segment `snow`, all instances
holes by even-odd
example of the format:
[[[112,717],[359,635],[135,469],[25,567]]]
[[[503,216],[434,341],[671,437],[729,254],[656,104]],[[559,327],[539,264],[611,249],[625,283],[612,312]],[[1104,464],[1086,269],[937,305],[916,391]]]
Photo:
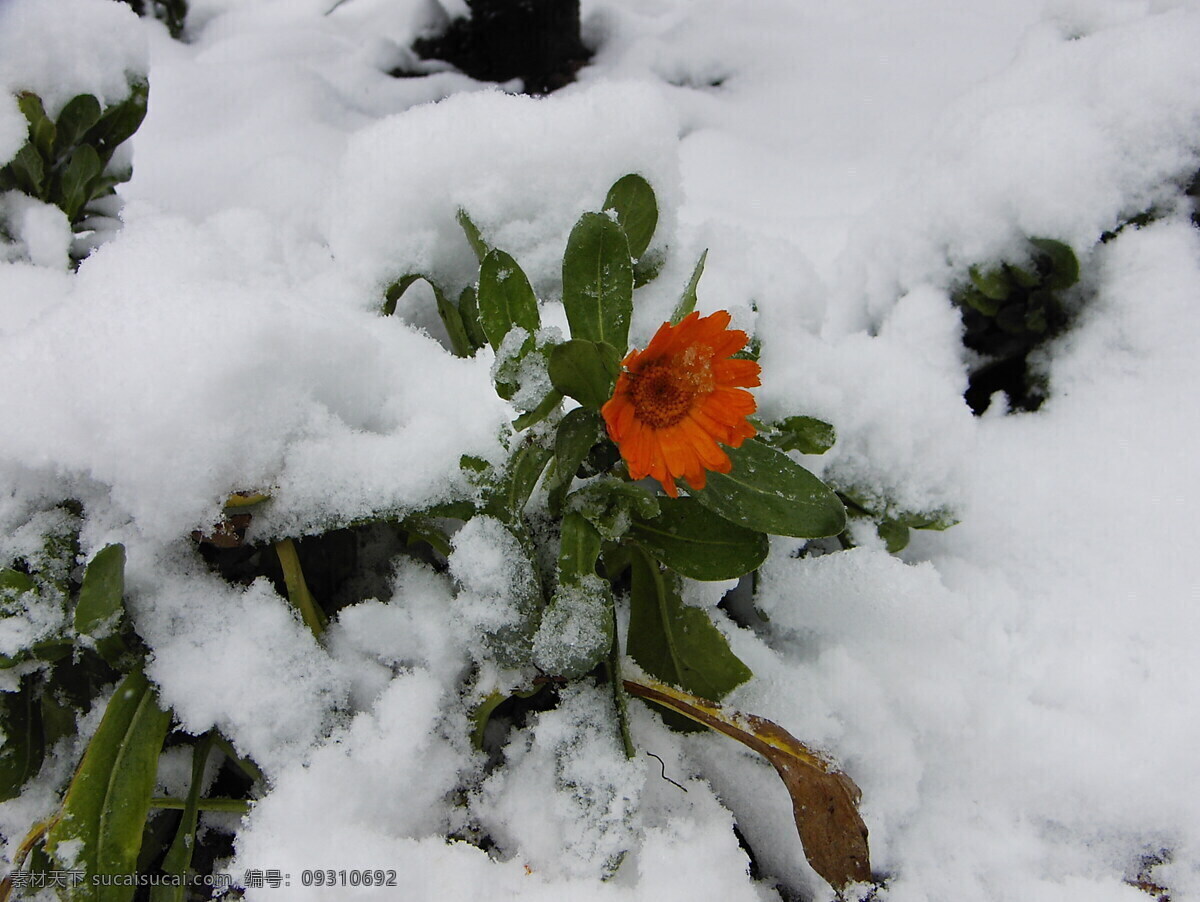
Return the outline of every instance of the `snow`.
[[[501,463],[515,408],[494,395],[491,350],[460,360],[442,346],[431,293],[416,285],[391,318],[378,315],[386,285],[408,272],[428,275],[453,298],[474,279],[476,261],[455,217],[460,208],[531,277],[547,328],[563,327],[559,263],[569,227],[626,171],[644,174],[658,193],[663,274],[639,294],[630,340],[640,347],[669,314],[702,249],[709,250],[698,306],[726,310],[762,340],[762,416],[815,415],[837,426],[838,444],[802,463],[834,482],[911,512],[950,511],[961,523],[946,532],[918,532],[899,558],[877,546],[799,558],[797,540],[775,539],[753,602],[770,619],[755,631],[737,628],[715,606],[725,585],[685,585],[686,601],[707,608],[756,676],[730,699],[834,757],[861,787],[881,900],[1146,899],[1127,883],[1144,854],[1172,851],[1155,875],[1176,900],[1200,898],[1196,692],[1200,617],[1189,544],[1200,485],[1194,460],[1200,242],[1183,189],[1200,166],[1200,4],[1187,0],[1023,0],[1011,3],[854,0],[832,4],[585,0],[585,33],[602,48],[577,83],[543,100],[520,97],[447,71],[405,80],[385,75],[432,14],[427,0],[329,0],[192,0],[185,44],[111,0],[0,2],[0,159],[12,158],[25,133],[11,90],[37,90],[52,114],[80,91],[119,102],[132,76],[150,79],[150,113],[134,140],[120,228],[71,273],[68,224],[56,210],[11,194],[0,198],[0,325],[0,564],[35,551],[62,498],[83,502],[82,561],[113,540],[127,544],[129,609],[151,652],[148,674],[187,732],[219,727],[270,779],[239,831],[231,874],[253,867],[291,870],[290,899],[394,898],[395,889],[299,888],[303,868],[394,868],[411,899],[776,900],[776,880],[808,899],[831,897],[803,859],[779,778],[758,756],[722,735],[670,733],[640,702],[630,707],[638,758],[626,761],[599,690],[580,685],[509,733],[495,769],[469,743],[471,707],[506,680],[498,635],[525,640],[534,577],[516,536],[497,520],[478,516],[454,536],[447,574],[407,558],[395,562],[386,594],[343,607],[319,643],[269,582],[231,586],[196,560],[188,535],[213,527],[231,491],[264,490],[272,499],[251,526],[255,541],[313,533],[379,512],[401,514],[477,493],[457,465],[464,453]],[[967,370],[953,294],[969,266],[1019,257],[1030,235],[1067,241],[1082,263],[1073,328],[1039,353],[1051,396],[1036,414],[972,416],[962,399]],[[61,748],[23,797],[0,805],[7,857],[68,776],[76,748]],[[6,620],[0,641],[50,628],[55,611]],[[1100,233],[1153,206],[1160,219],[1100,244]],[[463,840],[481,831],[497,844],[491,856]],[[732,830],[735,822],[755,856],[757,880]]]

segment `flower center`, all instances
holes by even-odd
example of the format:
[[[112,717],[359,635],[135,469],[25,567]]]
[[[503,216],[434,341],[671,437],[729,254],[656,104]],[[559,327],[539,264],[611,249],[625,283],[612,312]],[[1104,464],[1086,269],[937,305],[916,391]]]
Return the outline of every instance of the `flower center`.
[[[680,356],[655,361],[630,374],[632,383],[631,396],[637,418],[651,428],[660,429],[672,426],[684,419],[697,396],[711,392],[714,387],[711,365],[712,353],[709,349],[690,347]]]

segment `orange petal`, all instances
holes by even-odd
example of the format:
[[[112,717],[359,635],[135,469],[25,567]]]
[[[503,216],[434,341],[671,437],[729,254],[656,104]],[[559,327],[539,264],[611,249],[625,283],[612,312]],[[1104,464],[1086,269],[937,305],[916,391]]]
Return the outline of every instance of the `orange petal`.
[[[727,359],[713,362],[713,374],[718,384],[724,386],[760,386],[760,379],[761,367],[754,361],[743,359]]]

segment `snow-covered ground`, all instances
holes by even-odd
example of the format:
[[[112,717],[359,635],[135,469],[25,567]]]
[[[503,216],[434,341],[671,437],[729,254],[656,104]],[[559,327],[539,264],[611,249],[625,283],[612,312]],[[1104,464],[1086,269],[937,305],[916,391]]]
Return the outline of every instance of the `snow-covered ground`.
[[[1200,4],[1191,0],[584,0],[585,37],[599,52],[574,85],[537,101],[447,72],[407,80],[387,76],[430,14],[423,0],[306,0],[191,0],[186,44],[112,0],[0,0],[0,162],[20,148],[26,124],[8,92],[36,89],[52,112],[81,90],[120,100],[128,71],[149,73],[150,113],[135,138],[120,231],[71,274],[68,223],[49,209],[5,210],[24,245],[0,266],[0,550],[10,559],[31,512],[68,496],[86,503],[85,553],[123,541],[136,626],[153,651],[148,674],[188,731],[218,727],[265,769],[273,787],[242,824],[230,869],[394,868],[403,889],[249,889],[247,899],[771,900],[775,881],[817,900],[831,891],[806,865],[777,776],[758,757],[722,736],[671,733],[635,704],[633,734],[688,791],[664,782],[653,758],[626,760],[604,724],[605,697],[582,686],[510,739],[507,764],[482,780],[458,686],[473,640],[449,579],[411,561],[397,567],[393,595],[345,610],[322,648],[266,583],[234,588],[197,562],[188,535],[215,522],[231,490],[269,488],[275,501],[261,534],[296,535],[381,509],[417,508],[461,488],[460,454],[499,459],[498,433],[513,413],[492,391],[490,350],[464,361],[444,351],[430,295],[406,294],[397,318],[377,315],[383,286],[409,270],[433,274],[455,292],[474,278],[474,259],[454,218],[460,206],[528,271],[551,325],[566,322],[555,296],[566,233],[622,173],[641,172],[659,193],[667,268],[639,297],[631,337],[639,347],[669,314],[700,250],[710,249],[698,305],[728,311],[763,340],[760,410],[767,418],[806,413],[837,425],[838,445],[806,466],[914,510],[951,509],[961,523],[945,533],[919,533],[899,558],[871,545],[823,557],[792,557],[798,540],[776,540],[755,599],[770,625],[756,634],[713,612],[756,677],[729,699],[833,754],[861,787],[874,864],[888,900],[1147,900],[1130,882],[1145,854],[1170,853],[1152,877],[1177,901],[1200,898],[1200,654],[1200,585],[1193,542],[1200,478],[1193,451],[1200,377],[1200,240],[1182,191],[1200,164]],[[1074,327],[1045,352],[1051,395],[1038,413],[973,417],[963,401],[967,362],[949,293],[971,266],[1019,256],[1026,235],[1068,242],[1081,260],[1083,306]],[[0,805],[8,851],[51,806],[71,762],[48,767],[22,798]],[[493,836],[496,855],[443,838],[469,823]],[[1101,245],[1100,234],[1153,205],[1161,217]],[[712,607],[726,586],[694,585],[687,600]],[[756,854],[763,879],[751,880],[734,821]],[[487,543],[472,534],[458,544],[485,560]]]

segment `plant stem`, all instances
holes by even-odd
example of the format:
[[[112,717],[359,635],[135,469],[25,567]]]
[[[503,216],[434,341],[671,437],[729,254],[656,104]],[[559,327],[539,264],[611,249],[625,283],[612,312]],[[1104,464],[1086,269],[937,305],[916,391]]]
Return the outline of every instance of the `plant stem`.
[[[241,813],[248,812],[251,804],[248,800],[224,798],[199,799],[195,808],[204,811],[219,811]],[[176,797],[155,797],[150,799],[150,807],[157,809],[185,810],[187,806],[187,800]]]
[[[327,619],[316,603],[307,586],[294,544],[291,539],[283,539],[275,543],[275,548],[283,573],[289,600],[300,612],[305,623],[310,629],[315,637],[320,638],[327,623]]]
[[[614,622],[613,641],[605,666],[613,697],[621,739],[627,759],[632,759],[637,755],[631,734],[628,717],[628,699],[620,673],[620,654],[619,637],[616,623]],[[615,621],[615,609],[613,615]]]

